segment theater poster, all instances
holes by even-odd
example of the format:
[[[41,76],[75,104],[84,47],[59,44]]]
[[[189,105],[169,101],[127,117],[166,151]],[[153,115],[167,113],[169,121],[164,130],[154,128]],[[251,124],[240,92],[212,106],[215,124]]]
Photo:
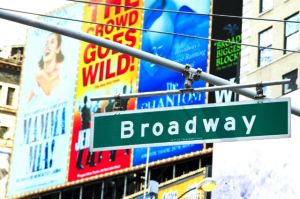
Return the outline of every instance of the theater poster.
[[[73,102],[75,90],[80,42],[71,38],[39,29],[35,28],[28,28],[26,48],[25,57],[22,69],[21,89],[14,143],[9,176],[8,190],[7,195],[10,197],[61,185],[63,185],[66,181],[68,161],[67,160],[70,142],[71,126],[71,120],[73,112]],[[73,5],[55,11],[50,14],[74,19],[83,11],[81,5]],[[80,23],[50,18],[40,18],[41,21],[65,27],[78,31],[82,28]]]
[[[188,15],[168,12],[159,12],[148,10],[144,11],[144,17],[143,28],[151,30],[148,32],[144,32],[142,38],[142,50],[183,64],[187,64],[194,68],[199,68],[206,72],[208,56],[208,41],[206,40],[191,38],[182,36],[157,33],[154,31],[170,32],[207,38],[209,34],[209,26],[210,20],[208,15],[196,15],[199,14],[210,14],[210,0],[196,1],[198,0],[184,1],[172,0],[168,1],[158,0],[160,1],[148,0],[145,3],[145,7],[155,9],[161,9],[195,13],[195,15],[191,14]],[[146,61],[141,61],[139,77],[139,92],[157,91],[164,90],[176,90],[184,88],[184,75]],[[205,103],[205,93],[186,93],[188,94],[160,96],[139,98],[137,104],[139,109],[168,107],[193,104],[201,104]],[[153,147],[150,151],[150,162],[151,162],[188,153],[203,150],[203,144],[196,144],[194,145],[183,145],[163,147]],[[133,165],[145,164],[146,160],[147,148],[134,148]],[[193,85],[194,88],[201,87],[205,87],[205,82],[201,81],[196,81]]]
[[[108,49],[92,44],[82,42],[80,49],[80,59],[75,102],[73,124],[73,131],[70,155],[70,160],[68,181],[74,181],[123,169],[131,167],[131,157],[132,153],[130,149],[92,152],[89,150],[91,130],[90,131],[91,118],[91,114],[96,113],[101,113],[105,114],[107,112],[132,110],[136,108],[136,99],[120,100],[120,106],[116,106],[116,100],[96,101],[91,101],[92,98],[113,95],[135,93],[137,92],[137,84],[139,64],[139,60],[131,56]],[[97,22],[99,24],[84,24],[82,31],[96,36],[104,38],[135,48],[140,49],[141,32],[134,29],[115,27],[115,25],[120,26],[128,26],[134,28],[141,28],[142,24],[142,11],[132,8],[124,8],[113,6],[85,5],[83,19],[87,21]],[[133,7],[143,7],[143,2],[138,0],[136,1],[125,1],[126,6]]]
[[[183,14],[171,12],[158,12],[147,9],[144,13],[144,20],[143,25],[144,29],[150,30],[143,33],[142,42],[142,50],[171,60],[185,65],[187,64],[194,68],[199,68],[206,72],[208,57],[208,40],[191,38],[184,36],[156,33],[152,31],[168,32],[180,34],[196,36],[201,38],[208,38],[209,32],[209,27],[210,19],[208,15],[203,15]],[[182,74],[146,61],[141,61],[139,80],[139,92],[167,90],[176,90],[184,88],[184,77]],[[168,107],[181,105],[205,103],[205,93],[194,93],[190,94],[173,95],[149,97],[138,99],[138,109]],[[192,0],[188,1],[170,0],[166,1],[160,0],[148,0],[144,2],[146,8],[167,10],[174,10],[176,11],[206,14],[210,14],[210,0]],[[205,81],[195,81],[192,87],[205,87]]]

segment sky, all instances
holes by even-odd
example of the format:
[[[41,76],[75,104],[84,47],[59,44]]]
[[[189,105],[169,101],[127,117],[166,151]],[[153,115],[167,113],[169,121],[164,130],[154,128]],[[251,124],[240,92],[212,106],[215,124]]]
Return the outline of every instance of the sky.
[[[46,14],[51,11],[60,7],[71,3],[70,1],[64,0],[8,0],[0,0],[0,13],[2,10],[1,9],[11,9],[15,10],[31,12],[35,13]],[[0,49],[4,46],[16,45],[25,44],[26,40],[26,34],[28,26],[17,23],[11,21],[0,19]],[[31,18],[37,18],[37,16],[27,15],[22,14],[14,12],[12,13]]]

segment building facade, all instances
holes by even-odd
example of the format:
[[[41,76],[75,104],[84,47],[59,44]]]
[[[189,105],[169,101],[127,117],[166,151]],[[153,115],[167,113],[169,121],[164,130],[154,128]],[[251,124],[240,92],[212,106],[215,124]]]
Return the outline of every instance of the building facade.
[[[298,109],[300,108],[299,100],[300,95],[299,84],[300,56],[299,58],[300,42],[300,5],[298,0],[260,0],[256,1],[244,0],[243,5],[242,42],[242,46],[240,66],[240,83],[256,83],[266,81],[282,80],[287,78],[291,80],[290,84],[283,85],[269,86],[263,89],[265,94],[272,97],[290,97],[292,106]],[[251,140],[242,142],[230,143],[218,143],[214,144],[213,164],[213,176],[217,181],[218,186],[216,190],[212,192],[212,199],[229,198],[256,198],[260,199],[269,198],[289,198],[294,199],[299,198],[300,193],[297,187],[299,183],[299,176],[297,171],[299,167],[298,155],[300,138],[299,136],[299,117],[291,114],[291,137],[276,139]],[[239,100],[249,100],[251,99],[241,96]]]
[[[23,49],[22,45],[17,47],[12,47],[11,52],[9,57],[0,58],[0,107],[0,188],[0,199],[4,198],[6,189],[6,185],[8,177],[9,167],[9,160],[12,150],[15,126],[16,120],[16,116],[18,105],[18,100],[20,80],[21,62],[21,58]]]
[[[286,78],[291,79],[291,81],[288,85],[280,86],[271,86],[265,90],[266,94],[276,97],[289,93],[299,88],[300,80],[298,77],[300,73],[299,69],[300,67],[299,57],[300,41],[300,16],[299,12],[300,8],[300,3],[296,0],[264,0],[254,1],[244,0],[243,13],[244,17],[256,18],[259,20],[243,19],[242,43],[256,45],[260,47],[252,47],[242,46],[241,63],[241,83],[247,83],[261,81],[268,81],[285,79]],[[279,50],[268,49],[263,47],[269,47],[279,49]],[[262,19],[276,19],[271,21],[267,21]],[[298,51],[297,53],[292,51]]]

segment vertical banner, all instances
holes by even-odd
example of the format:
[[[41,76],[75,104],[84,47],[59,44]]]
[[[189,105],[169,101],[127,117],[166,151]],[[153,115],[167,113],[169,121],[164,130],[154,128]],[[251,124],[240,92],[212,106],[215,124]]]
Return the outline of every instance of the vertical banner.
[[[240,58],[241,46],[219,41],[217,42],[213,41],[211,42],[210,65],[210,74],[212,74],[228,80],[232,82],[239,82],[239,67]],[[214,39],[224,40],[230,42],[241,43],[241,38],[242,20],[239,18],[230,18],[214,16],[212,20],[212,30],[211,37]],[[229,15],[238,16],[242,16],[242,1],[236,0],[222,1],[218,0],[214,0],[213,5],[213,14]],[[209,103],[217,103],[235,101],[235,95],[232,91],[226,90],[220,90],[222,91],[209,92]]]
[[[77,88],[73,124],[73,132],[70,156],[69,174],[68,180],[73,181],[130,167],[131,154],[131,150],[103,151],[92,152],[89,150],[91,114],[102,112],[110,112],[115,110],[115,100],[91,102],[90,98],[110,95],[125,94],[137,92],[137,85],[139,61],[137,58],[92,44],[82,42],[81,45],[80,63],[78,75]],[[135,48],[140,49],[140,44],[141,32],[132,28],[142,28],[142,11],[130,7],[143,7],[143,0],[125,1],[121,1],[107,0],[105,3],[112,4],[124,5],[128,7],[109,6],[90,4],[86,4],[84,8],[84,20],[99,23],[97,24],[84,24],[82,31]],[[119,110],[125,111],[135,109],[136,104],[135,99],[125,100],[121,99]],[[119,26],[126,26],[130,28],[122,28]]]
[[[181,36],[150,32],[143,32],[142,50],[184,64],[188,64],[194,68],[200,68],[205,72],[207,67],[208,41],[206,40],[198,39]],[[161,12],[146,10],[144,13],[144,29],[148,29],[154,31],[168,32],[196,36],[208,38],[209,30],[209,15],[198,15],[169,12]],[[139,80],[139,92],[182,89],[184,88],[184,78],[181,74],[145,61],[141,61]],[[193,93],[191,94],[176,95],[142,98],[138,100],[138,109],[151,108],[156,108],[192,104],[205,103],[205,93]],[[187,1],[171,0],[166,1],[162,0],[148,0],[144,2],[146,8],[169,10],[206,14],[210,14],[210,0],[204,0],[200,1],[196,0]],[[193,84],[193,87],[205,87],[205,82],[198,81]]]
[[[25,58],[22,73],[22,83],[14,144],[8,187],[8,196],[12,196],[64,184],[66,182],[67,166],[67,160],[70,142],[71,122],[76,78],[78,62],[79,41],[74,39],[57,34],[34,28],[28,30]],[[52,15],[75,19],[82,14],[82,7],[78,4],[55,11]],[[59,20],[51,18],[41,18],[40,20],[48,23],[66,27],[75,30],[81,30],[81,24],[76,22],[72,22],[65,20]]]
[[[204,14],[210,14],[210,0],[203,0],[200,2],[196,0],[189,1],[167,0],[169,1],[157,0],[147,0],[145,3],[145,8],[172,10],[186,12],[190,12],[203,15],[184,14],[180,13],[162,12],[147,10],[144,13],[144,29],[148,29],[153,31],[170,32],[207,38],[209,34],[209,16]],[[194,68],[200,68],[206,72],[208,55],[208,41],[189,37],[150,32],[144,32],[142,39],[142,50],[146,51],[159,56],[184,64],[188,64]],[[184,78],[181,74],[145,61],[141,61],[139,80],[139,92],[184,89]],[[191,93],[193,94],[171,95],[155,97],[138,98],[138,109],[167,107],[192,104],[201,104],[205,103],[205,93]],[[188,145],[165,147],[155,147],[151,148],[150,161],[151,162],[196,151],[203,150],[203,144],[195,145]],[[146,160],[146,148],[138,148],[134,150],[133,165],[145,164]],[[205,82],[198,81],[193,84],[193,87],[205,87]]]

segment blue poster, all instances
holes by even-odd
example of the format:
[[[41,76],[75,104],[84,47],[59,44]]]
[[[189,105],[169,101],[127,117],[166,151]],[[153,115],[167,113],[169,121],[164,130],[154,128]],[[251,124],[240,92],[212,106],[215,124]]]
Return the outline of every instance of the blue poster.
[[[24,62],[22,68],[22,78],[19,109],[18,112],[14,144],[11,162],[7,195],[10,197],[52,187],[66,183],[67,169],[68,163],[67,159],[69,150],[73,109],[73,104],[77,73],[78,60],[80,41],[55,33],[36,28],[28,28],[26,49]],[[69,18],[78,18],[82,12],[82,5],[75,5],[54,11],[54,15]],[[81,30],[81,23],[47,18],[41,18],[40,20],[47,23],[63,26],[75,30]]]
[[[153,162],[159,160],[165,159],[171,157],[177,156],[188,153],[193,152],[200,151],[204,148],[202,144],[190,144],[188,145],[181,145],[158,147],[151,147],[150,150],[149,162]],[[134,149],[133,154],[133,166],[137,166],[146,163],[147,153],[147,148],[137,148],[139,149]]]
[[[208,41],[204,40],[180,36],[149,32],[144,32],[142,38],[142,50],[180,63],[185,65],[188,64],[194,68],[200,68],[206,73],[208,53]],[[170,32],[207,38],[209,34],[209,15],[197,15],[168,12],[159,12],[146,10],[144,14],[144,29],[154,30],[152,31]],[[139,92],[157,91],[164,90],[176,90],[184,88],[184,77],[180,73],[172,71],[163,67],[141,60],[139,82]],[[155,108],[194,104],[205,104],[205,93],[193,93],[191,94],[175,95],[159,96],[143,98],[138,98],[138,109]],[[206,14],[210,14],[210,0],[192,0],[188,1],[170,0],[166,1],[162,0],[146,0],[144,7],[149,8]],[[203,150],[203,144],[192,144],[190,145],[182,145],[162,147],[155,147],[151,148],[149,162],[151,162],[192,152]],[[135,166],[146,163],[146,158],[147,148],[139,148],[133,150],[133,166]],[[193,85],[194,88],[201,87],[205,87],[205,82],[201,81],[196,81]]]
[[[142,50],[180,63],[184,65],[187,64],[194,68],[200,68],[205,72],[207,67],[208,41],[201,39],[191,38],[183,36],[149,32],[143,32],[142,41]],[[144,29],[155,31],[176,33],[180,34],[196,36],[204,38],[208,38],[209,32],[209,16],[205,15],[198,15],[168,12],[161,12],[146,10],[144,14]],[[181,74],[157,65],[141,60],[139,82],[139,92],[166,90],[176,90],[184,88],[184,76]],[[205,93],[194,93],[191,94],[160,96],[141,98],[138,99],[138,109],[151,108],[155,108],[193,104],[201,104],[205,103]],[[179,11],[206,14],[210,14],[210,0],[192,0],[188,1],[170,0],[166,1],[162,0],[146,0],[144,6],[147,8]],[[194,88],[199,87],[205,87],[205,81],[196,81],[193,85]]]

